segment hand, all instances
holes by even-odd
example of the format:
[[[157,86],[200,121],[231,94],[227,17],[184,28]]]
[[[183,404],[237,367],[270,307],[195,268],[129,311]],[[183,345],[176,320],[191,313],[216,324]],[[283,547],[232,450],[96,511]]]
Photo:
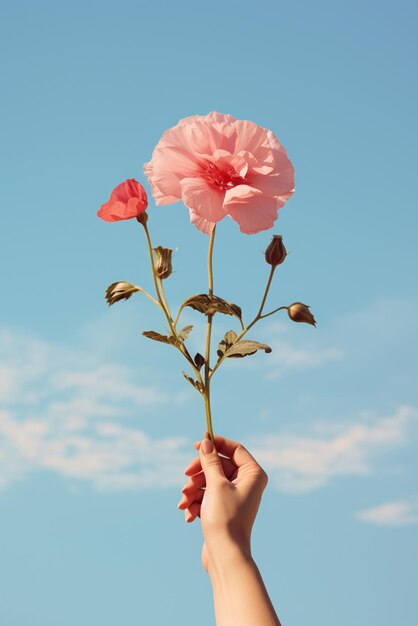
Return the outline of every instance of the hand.
[[[215,558],[230,547],[235,546],[247,554],[251,555],[250,542],[252,529],[262,496],[268,480],[267,475],[243,445],[219,436],[215,436],[215,449],[205,454],[206,446],[212,447],[209,439],[194,444],[200,455],[192,461],[185,472],[190,478],[182,490],[183,496],[179,503],[179,508],[185,510],[186,521],[190,523],[199,515],[205,540],[202,552],[202,562],[207,571],[211,557]]]

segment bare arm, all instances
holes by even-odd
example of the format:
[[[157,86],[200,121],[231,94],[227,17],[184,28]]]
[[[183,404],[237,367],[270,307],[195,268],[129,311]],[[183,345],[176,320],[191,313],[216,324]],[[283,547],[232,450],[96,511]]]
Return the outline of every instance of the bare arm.
[[[263,491],[267,483],[267,475],[245,448],[236,442],[215,436],[216,449],[204,454],[206,446],[210,449],[210,441],[195,444],[199,451],[199,457],[193,460],[186,472],[191,477],[183,490],[183,497],[178,506],[186,510],[186,521],[191,522],[199,515],[205,540],[202,552],[202,561],[212,583],[217,626],[281,626],[271,602],[259,571],[251,555],[251,532]]]
[[[216,622],[217,626],[230,626],[238,624],[242,626],[280,626],[280,623],[263,582],[261,575],[253,559],[231,547],[231,552],[222,555],[210,566],[208,571],[213,589]]]

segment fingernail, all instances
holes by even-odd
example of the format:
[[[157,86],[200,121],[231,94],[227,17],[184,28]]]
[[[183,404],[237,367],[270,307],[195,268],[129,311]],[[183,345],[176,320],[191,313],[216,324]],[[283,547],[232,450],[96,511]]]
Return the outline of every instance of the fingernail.
[[[208,455],[206,454],[211,454],[213,450],[213,444],[211,440],[206,438],[202,441],[201,447],[203,454]]]
[[[185,513],[185,518],[186,522],[188,522],[192,516],[189,510],[186,510]]]

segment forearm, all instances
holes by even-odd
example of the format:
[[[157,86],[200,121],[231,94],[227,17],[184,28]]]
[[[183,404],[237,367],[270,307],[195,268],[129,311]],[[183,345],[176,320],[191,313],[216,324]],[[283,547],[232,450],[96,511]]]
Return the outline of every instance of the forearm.
[[[280,626],[280,622],[276,614],[258,569],[250,554],[243,551],[236,547],[232,547],[217,557],[211,557],[208,570],[213,589],[216,621],[217,626],[270,626]]]

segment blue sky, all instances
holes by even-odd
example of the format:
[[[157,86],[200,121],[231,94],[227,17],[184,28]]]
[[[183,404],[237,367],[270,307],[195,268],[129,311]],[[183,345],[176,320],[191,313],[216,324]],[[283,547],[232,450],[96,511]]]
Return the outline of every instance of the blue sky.
[[[271,290],[270,303],[274,307],[299,300],[310,304],[319,324],[316,329],[276,316],[255,327],[252,338],[270,343],[274,352],[227,364],[213,387],[214,430],[248,445],[269,473],[270,480],[254,530],[253,551],[283,624],[327,626],[411,624],[417,612],[418,514],[417,462],[418,420],[416,311],[417,155],[416,3],[410,2],[258,2],[122,2],[2,2],[0,28],[3,95],[1,105],[1,180],[0,439],[0,626],[78,626],[126,624],[213,624],[211,589],[200,563],[200,522],[188,526],[177,508],[185,467],[194,454],[192,443],[204,433],[204,409],[180,374],[183,364],[175,351],[141,337],[140,330],[165,328],[148,301],[137,297],[109,310],[102,295],[113,280],[129,280],[152,289],[143,235],[136,222],[105,224],[95,214],[116,184],[130,176],[144,182],[142,168],[163,131],[185,116],[218,110],[272,129],[286,147],[296,169],[296,191],[271,231],[244,237],[232,221],[223,220],[215,246],[215,292],[241,305],[247,319],[257,310],[267,272],[262,253],[274,232],[283,235],[289,254]],[[206,237],[190,226],[185,206],[154,207],[151,201],[149,226],[155,243],[175,248],[175,272],[167,282],[167,294],[174,308],[188,295],[206,290]],[[198,313],[188,312],[183,320],[194,325],[190,349],[200,349],[204,330]],[[231,320],[217,318],[216,338],[231,327]]]

